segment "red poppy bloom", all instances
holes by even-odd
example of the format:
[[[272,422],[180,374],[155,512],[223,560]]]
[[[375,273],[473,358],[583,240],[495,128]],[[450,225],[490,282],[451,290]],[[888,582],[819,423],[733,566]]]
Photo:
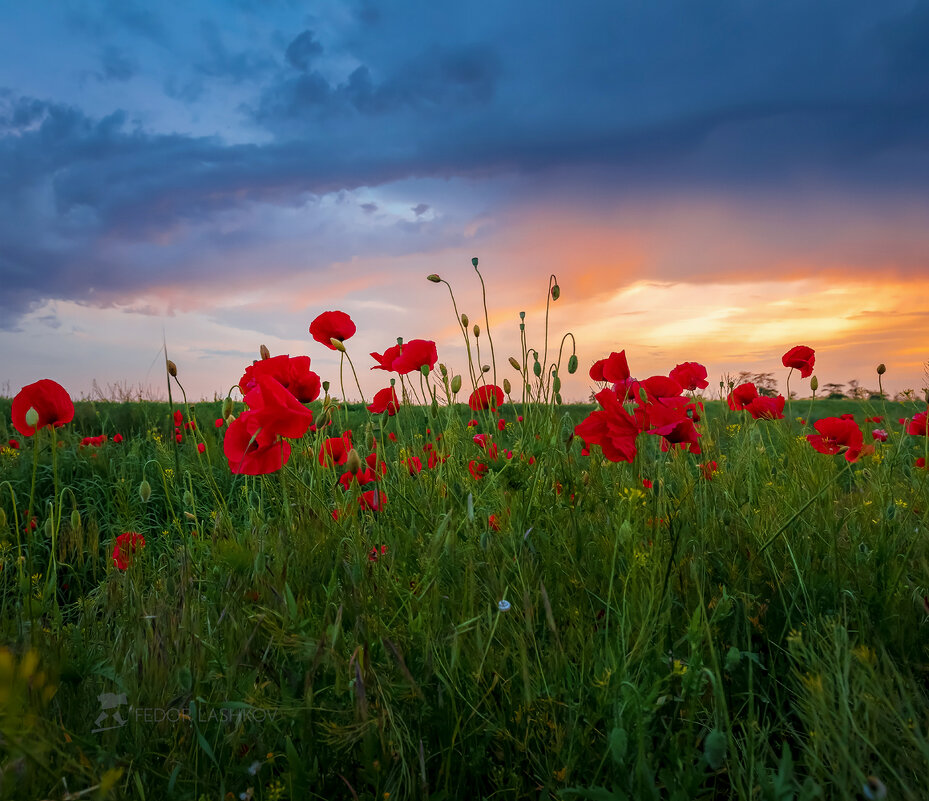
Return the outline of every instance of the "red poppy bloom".
[[[12,401],[12,422],[15,429],[24,436],[32,436],[36,430],[49,426],[59,427],[71,421],[74,415],[74,405],[66,390],[58,383],[49,379],[43,379],[23,387]],[[31,408],[38,412],[38,421],[34,428],[26,423],[26,415]]]
[[[651,480],[647,479],[643,479],[642,482],[643,487],[647,489],[651,489],[653,487],[653,483]]]
[[[351,337],[356,331],[356,327],[349,315],[341,311],[325,311],[313,320],[309,328],[309,332],[315,340],[332,350],[336,350],[330,340],[335,339],[341,342]]]
[[[232,473],[250,475],[262,475],[272,473],[280,469],[289,459],[291,451],[290,444],[280,439],[262,426],[260,415],[258,410],[246,410],[229,425],[223,443],[223,450]]]
[[[679,397],[683,390],[682,385],[673,379],[665,376],[652,376],[640,382],[639,386],[645,389],[648,399],[654,401],[654,400],[674,398]],[[641,404],[641,397],[636,398]]]
[[[389,417],[397,413],[399,406],[399,401],[393,387],[386,387],[375,394],[371,404],[366,407],[368,411],[374,414],[379,414],[386,411]]]
[[[182,435],[180,433],[176,433],[175,438],[175,439],[177,443],[181,443],[183,439]]]
[[[112,559],[114,566],[120,570],[127,570],[133,559],[136,550],[145,546],[145,540],[144,536],[135,532],[128,532],[119,535],[116,539],[112,555]]]
[[[926,469],[927,463],[925,457],[918,457],[915,462],[915,466],[920,469]]]
[[[780,395],[775,398],[763,396],[758,396],[743,408],[748,411],[754,419],[780,419],[784,418],[783,411],[785,404],[785,398]]]
[[[358,483],[361,486],[377,481],[377,477],[373,470],[369,467],[365,467],[354,472],[349,471],[344,473],[340,476],[339,482],[346,491],[351,487],[353,481]]]
[[[753,400],[759,396],[756,386],[752,382],[747,382],[736,387],[728,396],[727,401],[730,409],[738,411],[743,409]]]
[[[307,356],[290,357],[286,354],[255,362],[246,369],[239,382],[239,388],[245,394],[258,386],[258,379],[261,375],[274,378],[302,403],[308,403],[318,398],[321,390],[320,377],[310,369],[311,359]]]
[[[217,418],[215,421],[214,425],[216,428],[220,428],[224,425],[224,420],[221,418]]]
[[[874,429],[871,433],[872,439],[878,440],[882,442],[886,442],[888,438],[888,434],[886,430],[880,429]]]
[[[380,555],[385,555],[388,549],[387,545],[382,545],[379,551],[377,547],[373,547],[369,553],[368,558],[370,562],[374,562],[378,561]]]
[[[487,473],[489,469],[487,465],[474,460],[470,460],[468,465],[469,473],[477,480],[483,477]]]
[[[927,427],[927,422],[929,422],[929,411],[925,412],[917,413],[910,421],[907,428],[907,433],[911,435],[916,435],[927,436],[927,431],[929,431]]]
[[[576,426],[574,430],[575,435],[583,439],[586,445],[598,444],[606,459],[614,462],[625,461],[632,462],[636,454],[636,439],[639,429],[635,419],[623,407],[615,393],[610,389],[604,389],[595,396],[602,409],[590,413],[587,418]]]
[[[589,372],[590,377],[593,381],[612,383],[619,383],[627,380],[630,376],[627,360],[624,350],[620,352],[612,352],[608,358],[599,360],[592,365]]]
[[[388,371],[393,371],[393,362],[400,356],[401,346],[397,344],[385,350],[383,354],[379,354],[374,351],[369,354],[379,363],[370,369],[380,369]]]
[[[123,437],[121,434],[117,433],[118,434],[115,434],[112,441],[114,444],[118,444],[122,442],[123,441]]]
[[[504,431],[506,426],[506,421],[502,418],[498,420],[497,425],[498,431]]]
[[[421,458],[413,456],[408,458],[404,461],[409,471],[410,475],[418,475],[423,469]]]
[[[202,454],[206,451],[206,447],[205,443],[200,442],[202,443],[198,443],[197,448],[198,452]]]
[[[845,450],[845,459],[850,462],[856,461],[863,448],[863,433],[854,422],[836,417],[819,419],[813,426],[820,433],[807,435],[807,439],[813,448],[821,453],[829,455],[837,454]]]
[[[490,514],[488,520],[488,525],[491,530],[498,532],[500,531],[500,525],[499,520],[495,514]]]
[[[469,395],[469,406],[471,410],[476,411],[490,409],[494,410],[503,404],[504,394],[501,388],[495,385],[482,385]]]
[[[815,360],[814,350],[806,346],[800,345],[792,348],[782,356],[782,362],[784,366],[800,370],[802,379],[811,375],[813,371]]]
[[[14,439],[10,439],[8,443],[9,447],[15,450],[21,449],[20,448],[20,444],[18,440]]]
[[[320,448],[319,461],[322,466],[332,465],[336,466],[340,466],[344,465],[352,448],[352,433],[349,429],[339,437],[326,438]]]
[[[839,418],[845,420],[854,420],[854,414],[852,413],[844,413],[839,416]]]
[[[432,371],[437,361],[437,353],[435,341],[415,339],[402,344],[400,354],[394,361],[391,369],[403,375],[419,370],[425,365]]]
[[[257,413],[260,426],[266,435],[277,436],[298,439],[305,435],[313,419],[312,411],[300,403],[293,394],[289,391],[276,379],[268,375],[259,375],[256,380],[257,386],[246,394],[244,399],[249,408]]]
[[[175,410],[173,414],[173,419],[175,427],[180,427],[183,422],[183,415],[181,410]]]
[[[397,442],[397,438],[395,433],[393,432],[389,432],[388,435],[388,439],[393,442]]]
[[[713,475],[718,471],[718,465],[715,460],[710,462],[698,465],[701,471],[702,476],[707,480],[712,480]]]
[[[708,387],[707,374],[706,368],[701,364],[694,362],[686,362],[676,366],[669,374],[670,378],[680,384],[684,390],[693,391],[697,389],[704,389]]]
[[[361,508],[379,512],[383,507],[387,500],[387,494],[382,490],[371,490],[363,493],[359,496],[358,501]]]

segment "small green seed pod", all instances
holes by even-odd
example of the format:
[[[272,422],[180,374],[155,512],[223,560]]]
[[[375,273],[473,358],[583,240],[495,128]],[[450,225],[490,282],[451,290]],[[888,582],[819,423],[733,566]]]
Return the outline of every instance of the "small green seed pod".
[[[321,385],[324,392],[328,394],[329,389],[330,387],[330,383],[328,380],[324,380]]]
[[[812,376],[810,382],[811,389],[814,393],[818,388],[818,380],[816,376]]]
[[[560,288],[557,283],[552,287],[551,296],[553,301],[557,301],[560,296]]]
[[[183,501],[184,505],[192,508],[194,504],[194,499],[192,494],[189,490],[185,490],[183,494]]]
[[[177,377],[177,369],[176,365],[172,360],[168,359],[166,363],[167,370],[170,376]]]
[[[466,314],[462,313],[461,316],[461,323],[463,327],[467,328],[469,325],[469,319]]]
[[[560,394],[561,393],[556,393],[555,396],[555,401],[557,405],[562,405],[562,398]]]
[[[447,368],[443,363],[439,363],[439,367],[440,373],[443,378],[447,377],[448,373]]]
[[[223,403],[222,409],[221,416],[224,420],[232,414],[233,410],[233,402],[231,397],[227,397]]]
[[[535,376],[539,377],[542,373],[542,366],[540,362],[536,359],[533,365],[533,372]]]
[[[559,393],[561,388],[561,381],[560,377],[556,374],[553,379],[553,389],[555,393]]]
[[[478,324],[474,324],[473,329],[473,333],[475,337],[475,338],[479,338],[480,334],[480,328]]]
[[[429,373],[430,373],[430,369],[428,365],[425,364],[420,367],[420,371],[421,373],[424,377],[428,377]]]
[[[460,375],[454,375],[451,381],[451,390],[453,394],[457,393],[461,388],[462,380]]]
[[[362,460],[356,449],[352,448],[349,452],[345,464],[346,472],[355,473],[362,469]]]
[[[260,355],[262,360],[270,359],[270,352],[266,345],[262,344],[260,346]]]
[[[70,518],[71,528],[76,531],[80,529],[82,524],[80,512],[76,508],[72,510]]]
[[[439,407],[437,399],[433,398],[430,409],[431,410],[431,414],[433,418],[437,418],[439,413]]]
[[[345,354],[346,350],[342,341],[334,337],[331,337],[330,340],[331,345],[334,349],[339,351]]]
[[[577,372],[578,366],[578,359],[576,355],[572,354],[568,362],[568,370],[569,374],[573,374]]]
[[[35,428],[39,421],[39,413],[34,407],[30,407],[27,411],[25,415],[25,421],[27,425],[31,428]]]
[[[878,375],[882,375],[887,372],[886,371],[886,366],[884,363],[880,363],[877,367],[876,370]]]
[[[365,447],[368,452],[374,452],[376,445],[376,441],[373,424],[369,421],[365,427]]]
[[[146,503],[150,500],[152,493],[152,488],[150,484],[144,477],[139,486],[139,492],[141,500]]]
[[[442,280],[438,274],[431,274],[427,276],[427,280],[434,283],[438,283]]]
[[[490,365],[483,365],[481,369],[483,373],[489,373],[491,369]]]
[[[478,258],[474,256],[471,260],[473,267],[477,268],[478,264]]]
[[[509,357],[509,363],[516,371],[521,371],[521,367],[518,361],[513,357]]]
[[[505,394],[509,395],[511,392],[511,384],[508,379],[504,378],[503,381],[503,389]]]
[[[54,524],[53,517],[50,516],[46,521],[44,528],[46,538],[51,539],[53,535],[54,531]]]

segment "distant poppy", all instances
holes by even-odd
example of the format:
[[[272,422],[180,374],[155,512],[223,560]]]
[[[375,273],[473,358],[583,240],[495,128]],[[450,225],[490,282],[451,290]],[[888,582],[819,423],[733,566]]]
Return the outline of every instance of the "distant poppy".
[[[506,423],[505,419],[500,418],[497,423],[497,427],[499,431],[504,431],[506,426]]]
[[[710,462],[701,464],[698,465],[702,475],[706,480],[712,480],[713,475],[718,471],[718,465],[715,460]]]
[[[382,490],[371,490],[363,493],[359,496],[358,501],[361,508],[379,512],[383,507],[387,500],[387,494]]]
[[[872,439],[878,440],[882,442],[886,442],[888,438],[888,434],[886,430],[880,429],[874,429],[871,433]]]
[[[643,487],[647,489],[651,489],[653,487],[653,483],[651,480],[647,479],[643,479],[642,482]]]
[[[114,566],[120,570],[126,570],[130,565],[136,550],[145,546],[145,540],[144,536],[135,532],[127,532],[117,536],[112,553],[112,559]]]
[[[813,349],[807,346],[800,345],[792,348],[783,355],[782,360],[782,364],[787,367],[800,370],[802,379],[812,375],[815,361],[815,354]]]
[[[197,449],[200,454],[204,453],[206,449],[206,444],[201,442],[197,444]]]
[[[754,419],[780,419],[784,418],[783,411],[785,404],[785,398],[780,395],[774,398],[763,396],[758,396],[745,405],[744,409],[749,412]]]
[[[13,400],[11,409],[13,426],[23,436],[32,436],[36,430],[49,426],[59,427],[71,421],[74,415],[74,405],[67,391],[58,383],[49,379],[43,379],[23,387]],[[26,423],[26,416],[30,409],[34,409],[39,416],[35,428]]]
[[[405,463],[411,475],[417,475],[421,472],[423,468],[421,459],[419,457],[411,456],[406,459]]]
[[[173,414],[173,418],[175,427],[180,427],[183,422],[183,415],[181,410],[175,410]]]
[[[308,329],[314,340],[332,350],[336,350],[330,340],[335,339],[342,342],[355,334],[356,327],[349,315],[341,311],[325,311],[315,318]]]
[[[676,366],[669,374],[670,378],[682,386],[684,390],[693,391],[697,389],[704,389],[708,387],[707,374],[706,368],[701,364],[694,362],[685,362]]]
[[[370,550],[368,557],[369,561],[374,562],[378,561],[380,555],[385,555],[388,549],[388,546],[382,545],[379,551],[376,546]]]
[[[500,525],[499,520],[495,514],[491,514],[488,518],[488,525],[491,530],[498,532],[500,531]]]
[[[20,444],[18,440],[14,439],[10,439],[8,443],[8,446],[13,449],[16,450],[20,449]]]
[[[116,433],[111,441],[115,444],[119,444],[123,441],[123,437],[120,433]]]
[[[926,469],[927,463],[925,457],[918,457],[915,462],[915,466],[920,469]]]
[[[908,424],[907,433],[911,435],[916,435],[927,436],[927,426],[929,411],[915,414]]]
[[[488,471],[488,466],[474,460],[470,460],[468,465],[469,473],[477,480],[483,477]]]
[[[469,397],[469,406],[471,410],[476,411],[491,409],[495,409],[502,405],[504,398],[504,394],[501,388],[491,384],[478,387]]]
[[[393,387],[387,387],[378,391],[374,396],[371,404],[367,405],[367,410],[374,414],[379,414],[386,411],[389,417],[397,413],[399,406],[399,400]]]
[[[748,382],[735,387],[729,395],[727,401],[730,409],[738,411],[743,409],[752,401],[759,396],[756,386],[752,382]]]
[[[344,465],[352,448],[352,433],[349,429],[339,437],[331,437],[324,440],[320,448],[319,461],[322,466],[332,465],[336,466],[340,466]]]

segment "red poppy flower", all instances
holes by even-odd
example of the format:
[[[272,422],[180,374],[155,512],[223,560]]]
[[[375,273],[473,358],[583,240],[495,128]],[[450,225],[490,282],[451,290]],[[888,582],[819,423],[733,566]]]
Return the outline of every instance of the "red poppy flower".
[[[122,442],[123,441],[123,437],[121,434],[117,433],[118,434],[115,434],[112,440],[113,444],[118,444]]]
[[[918,457],[915,462],[915,466],[920,469],[926,469],[927,463],[925,457]]]
[[[346,491],[351,487],[353,481],[362,486],[377,481],[377,477],[373,470],[369,467],[365,467],[354,472],[349,471],[342,474],[339,479],[339,482]]]
[[[872,439],[878,440],[882,442],[886,442],[888,438],[888,434],[886,430],[880,429],[874,429],[871,433]]]
[[[811,375],[813,371],[815,360],[814,350],[806,346],[800,345],[792,348],[782,356],[782,362],[784,366],[795,369],[800,370],[802,379]]]
[[[506,426],[506,421],[502,418],[498,420],[497,425],[498,431],[504,431]]]
[[[400,356],[401,346],[397,344],[385,350],[383,354],[379,354],[374,351],[369,354],[379,363],[370,369],[380,369],[388,371],[393,371],[393,362]]]
[[[204,453],[206,449],[206,444],[201,442],[197,444],[197,449],[200,454]]]
[[[382,545],[379,551],[377,547],[373,547],[369,553],[368,558],[370,562],[374,562],[378,561],[380,555],[385,555],[388,549],[388,546]]]
[[[359,496],[358,501],[361,508],[379,512],[383,507],[387,500],[387,494],[382,490],[371,490],[363,493]]]
[[[421,472],[423,468],[421,459],[418,457],[412,456],[414,457],[409,457],[403,462],[407,465],[410,475],[417,475]]]
[[[145,540],[144,536],[135,532],[128,532],[119,535],[116,539],[112,555],[112,560],[115,567],[120,570],[127,570],[133,560],[136,550],[145,546]]]
[[[345,464],[352,446],[352,433],[349,429],[339,437],[333,437],[325,439],[320,448],[319,461],[322,466],[332,465],[337,466],[341,466]]]
[[[487,473],[489,469],[487,465],[474,460],[470,460],[468,465],[469,473],[477,480],[483,477]]]
[[[589,372],[590,377],[593,381],[612,383],[619,383],[629,379],[630,374],[626,357],[624,350],[620,352],[614,352],[607,358],[599,360],[592,365]]]
[[[647,479],[643,479],[642,482],[643,487],[647,489],[651,489],[653,487],[653,483],[651,480]]]
[[[701,364],[694,362],[685,362],[676,366],[669,374],[670,378],[682,386],[684,390],[693,391],[697,389],[704,389],[708,387],[707,374],[706,368]]]
[[[263,428],[259,411],[255,410],[246,410],[229,425],[223,443],[223,450],[232,473],[250,475],[262,475],[272,473],[280,469],[290,459],[291,445]]]
[[[224,420],[221,418],[217,418],[215,421],[214,425],[216,428],[220,428],[224,425]]]
[[[854,422],[836,417],[822,418],[814,423],[814,428],[820,433],[807,435],[807,439],[813,448],[821,453],[829,455],[837,454],[845,450],[845,459],[850,462],[855,462],[863,449],[863,434],[858,426]]]
[[[393,432],[389,432],[388,435],[388,439],[393,442],[397,442],[397,438],[395,433]]]
[[[469,406],[471,410],[476,411],[490,409],[494,410],[503,404],[504,394],[501,388],[495,385],[482,385],[469,395]]]
[[[20,444],[18,440],[14,439],[10,439],[8,443],[9,447],[15,450],[21,449],[20,448]]]
[[[839,416],[839,418],[845,420],[854,420],[854,414],[852,413],[844,413]]]
[[[780,395],[775,398],[763,396],[758,396],[743,408],[748,411],[754,419],[780,419],[784,418],[783,411],[785,404],[785,398]]]
[[[639,386],[645,389],[647,398],[652,401],[663,399],[676,398],[680,396],[683,390],[682,385],[673,379],[666,376],[653,376],[639,382]],[[641,397],[637,397],[636,400],[641,403]]]
[[[910,421],[907,428],[907,433],[911,435],[916,435],[927,436],[927,431],[929,431],[929,426],[927,426],[927,422],[929,422],[929,411],[925,412],[917,413]]]
[[[182,435],[178,432],[175,436],[175,439],[177,443],[181,443],[183,439]]]
[[[574,430],[575,435],[583,439],[587,446],[594,444],[599,445],[605,458],[613,462],[626,461],[632,462],[636,454],[636,440],[639,430],[637,422],[623,407],[615,393],[610,389],[604,389],[595,396],[602,409],[590,413],[587,418],[577,425]]]
[[[738,411],[744,409],[753,400],[759,396],[756,386],[752,382],[747,382],[736,387],[728,396],[727,401],[730,409]]]
[[[300,403],[293,394],[289,391],[276,379],[267,375],[259,375],[256,380],[257,386],[246,394],[244,399],[249,408],[257,413],[263,432],[267,435],[299,439],[305,435],[313,419],[312,411]]]
[[[387,387],[378,391],[374,396],[371,404],[367,405],[367,410],[374,414],[379,414],[386,411],[389,417],[397,413],[399,406],[399,401],[393,387]]]
[[[335,339],[342,342],[356,333],[356,327],[349,315],[341,311],[325,311],[313,320],[309,328],[309,332],[315,340],[330,349],[336,350],[330,340]]]
[[[274,378],[302,403],[308,403],[318,398],[321,390],[320,377],[310,369],[311,359],[307,356],[291,357],[287,355],[280,355],[272,358],[256,361],[246,369],[239,382],[239,388],[245,394],[257,387],[260,375]]]
[[[173,414],[173,418],[175,427],[180,427],[183,422],[183,415],[181,410],[175,410]]]
[[[495,514],[490,514],[488,520],[488,525],[490,529],[496,532],[500,532],[500,524],[498,519]]]
[[[715,460],[710,462],[698,465],[701,471],[702,476],[707,480],[712,480],[713,475],[718,471],[718,465]]]
[[[43,379],[23,387],[12,401],[12,422],[15,429],[24,436],[32,436],[36,430],[49,426],[59,427],[71,421],[74,415],[74,405],[66,390],[58,383],[49,379]],[[38,421],[34,428],[26,423],[26,415],[31,408],[38,412]]]
[[[402,344],[400,354],[394,361],[391,369],[401,375],[405,375],[411,372],[418,371],[425,365],[432,371],[437,361],[437,353],[435,341],[415,339]]]

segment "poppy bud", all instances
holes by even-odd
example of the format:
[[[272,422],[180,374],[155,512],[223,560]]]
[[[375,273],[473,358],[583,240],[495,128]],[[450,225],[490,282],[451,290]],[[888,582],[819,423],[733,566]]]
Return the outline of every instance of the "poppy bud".
[[[223,403],[221,417],[226,420],[232,414],[233,408],[233,402],[231,398],[227,396]]]
[[[814,393],[818,388],[818,380],[816,376],[812,376],[810,382],[811,389]]]
[[[5,531],[7,523],[7,519],[5,511],[1,506],[0,509],[0,529]]]
[[[397,337],[397,344],[402,347],[403,343],[403,337]]]
[[[447,377],[448,373],[447,369],[445,365],[441,363],[438,364],[440,372],[443,378]]]
[[[39,421],[39,413],[34,407],[30,407],[27,411],[25,415],[25,421],[27,425],[31,428],[35,428]]]
[[[887,372],[886,371],[886,367],[884,363],[882,363],[877,366],[877,370],[876,370],[878,375],[882,375]]]
[[[139,489],[139,493],[142,501],[146,503],[151,499],[152,489],[150,484],[144,477],[140,484]]]
[[[51,539],[53,535],[54,531],[54,527],[53,518],[49,517],[46,522],[44,529],[45,534],[46,538]]]
[[[560,392],[561,384],[561,380],[559,376],[555,374],[553,381],[553,389],[556,394]]]
[[[577,371],[578,365],[578,359],[576,355],[572,354],[568,362],[568,370],[569,374],[573,374]]]
[[[478,264],[478,258],[474,256],[471,260],[473,267],[477,268]]]
[[[483,373],[489,373],[491,369],[490,365],[483,365],[481,369]]]
[[[525,324],[521,322],[519,327],[521,332],[524,332],[525,330]]]
[[[451,390],[453,394],[458,392],[461,388],[462,380],[460,375],[454,375],[451,381]]]
[[[260,347],[260,355],[262,360],[270,359],[270,351],[263,343]]]
[[[169,358],[166,362],[167,370],[170,376],[177,377],[177,369],[176,364],[171,360]]]
[[[427,276],[427,280],[432,281],[430,282],[438,283],[442,280],[439,275],[435,274],[431,274]]]
[[[519,362],[513,357],[509,357],[509,362],[512,367],[518,371],[522,371]]]
[[[478,324],[473,325],[473,332],[476,339],[480,336],[480,328]]]
[[[422,365],[421,364],[420,370],[421,374],[425,377],[428,377],[430,370],[429,366],[426,364]]]
[[[348,455],[345,463],[345,467],[347,471],[353,474],[362,469],[362,460],[356,449],[352,448]]]
[[[328,393],[330,386],[330,381],[326,380],[322,382],[322,387],[325,393],[329,394]]]
[[[374,433],[374,428],[372,422],[367,422],[365,429],[365,441],[366,449],[370,452],[374,452],[376,449],[376,441]]]
[[[81,527],[81,516],[77,508],[73,509],[70,517],[71,527],[74,530],[79,530]]]
[[[192,494],[189,490],[185,490],[183,494],[183,502],[185,506],[193,507],[194,501]]]
[[[560,394],[561,393],[556,393],[554,397],[555,397],[555,401],[557,405],[562,405],[562,398]]]
[[[330,342],[333,348],[343,353],[347,352],[342,341],[334,337],[330,337]]]
[[[540,377],[542,372],[542,367],[540,362],[536,359],[533,365],[533,372],[536,377]]]
[[[462,313],[461,316],[461,322],[462,326],[466,328],[469,324],[469,319],[466,314]]]
[[[551,296],[553,301],[557,301],[560,296],[560,288],[557,283],[551,288]]]
[[[508,379],[504,378],[503,381],[503,387],[505,394],[509,395],[511,391],[511,384]]]
[[[519,314],[521,321],[524,321],[525,319],[526,313],[525,311],[521,311]]]

